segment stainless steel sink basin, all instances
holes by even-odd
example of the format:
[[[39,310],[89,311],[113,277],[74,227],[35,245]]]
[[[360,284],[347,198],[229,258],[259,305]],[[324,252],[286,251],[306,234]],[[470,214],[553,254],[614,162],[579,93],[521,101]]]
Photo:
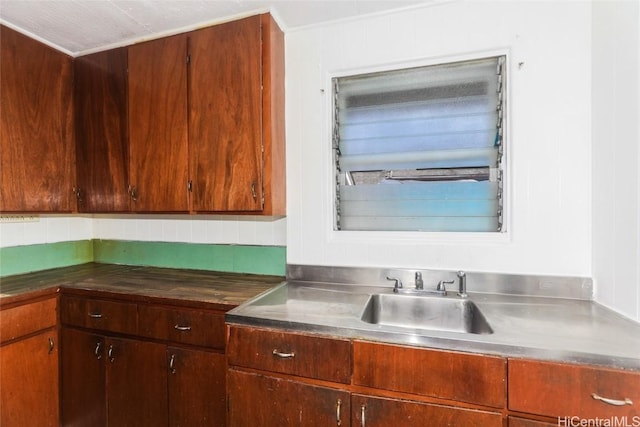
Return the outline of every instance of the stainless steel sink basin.
[[[479,309],[471,300],[458,297],[386,294],[373,294],[369,299],[361,317],[362,321],[373,324],[404,328],[449,331],[476,334],[490,334],[494,332]]]

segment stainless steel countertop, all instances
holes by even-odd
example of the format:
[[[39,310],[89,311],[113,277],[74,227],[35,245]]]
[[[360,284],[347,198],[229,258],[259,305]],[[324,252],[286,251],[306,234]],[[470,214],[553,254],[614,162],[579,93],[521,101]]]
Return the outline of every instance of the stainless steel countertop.
[[[367,286],[351,284],[301,281],[291,280],[227,312],[226,319],[228,323],[268,327],[399,344],[514,357],[599,365],[607,367],[635,370],[640,370],[640,325],[590,300],[582,299],[490,293],[473,293],[469,288],[469,297],[478,306],[493,330],[492,334],[473,334],[421,329],[410,329],[372,324],[361,320],[362,313],[370,295],[378,293],[392,293],[392,286]]]

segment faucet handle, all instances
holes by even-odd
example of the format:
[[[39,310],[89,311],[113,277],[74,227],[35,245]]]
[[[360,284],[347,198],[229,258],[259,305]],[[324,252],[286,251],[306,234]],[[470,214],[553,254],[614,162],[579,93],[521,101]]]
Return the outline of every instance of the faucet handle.
[[[438,284],[436,290],[442,292],[445,294],[446,294],[446,284],[453,284],[454,282],[454,280],[441,280]]]
[[[398,293],[398,289],[402,288],[403,287],[402,282],[400,279],[392,277],[387,276],[386,279],[391,281],[395,281],[394,286],[393,292],[396,293]]]

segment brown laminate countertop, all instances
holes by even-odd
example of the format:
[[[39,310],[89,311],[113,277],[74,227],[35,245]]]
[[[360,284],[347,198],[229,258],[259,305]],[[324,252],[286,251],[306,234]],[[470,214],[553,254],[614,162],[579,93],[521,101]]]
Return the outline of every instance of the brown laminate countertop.
[[[125,297],[129,299],[164,301],[179,300],[181,304],[227,310],[274,287],[285,280],[283,276],[276,276],[196,270],[90,263],[75,266],[59,268],[0,278],[0,305],[14,304],[43,295],[58,292],[61,288],[65,292],[79,294],[88,294],[98,291],[110,297]]]

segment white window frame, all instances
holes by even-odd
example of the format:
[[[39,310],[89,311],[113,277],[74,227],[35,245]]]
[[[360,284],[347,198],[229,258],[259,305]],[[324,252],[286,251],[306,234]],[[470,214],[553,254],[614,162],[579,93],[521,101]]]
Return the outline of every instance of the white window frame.
[[[510,49],[497,49],[465,54],[402,61],[383,64],[370,64],[365,66],[325,71],[322,93],[332,96],[325,96],[325,148],[327,155],[326,160],[328,168],[324,181],[326,185],[325,198],[327,202],[323,227],[326,232],[326,243],[331,244],[395,243],[404,244],[434,243],[439,244],[482,244],[489,243],[504,244],[511,243],[513,238],[512,210],[511,153],[513,144],[511,140],[511,77],[513,73]],[[405,68],[420,67],[481,59],[495,56],[505,56],[506,78],[504,83],[504,103],[505,117],[503,135],[504,151],[502,163],[503,181],[503,229],[499,232],[451,232],[417,231],[382,231],[338,230],[334,229],[336,192],[335,177],[335,162],[333,158],[333,128],[334,106],[332,80],[336,78],[355,75],[389,71]]]

